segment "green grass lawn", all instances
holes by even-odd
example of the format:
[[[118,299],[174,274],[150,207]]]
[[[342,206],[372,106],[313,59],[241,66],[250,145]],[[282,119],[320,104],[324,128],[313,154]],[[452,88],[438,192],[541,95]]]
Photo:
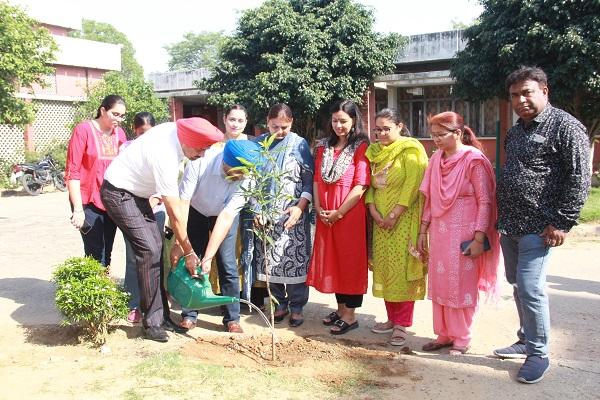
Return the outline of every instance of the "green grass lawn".
[[[600,188],[596,187],[597,188],[592,187],[588,198],[582,210],[579,220],[579,222],[583,223],[590,222],[600,222]]]

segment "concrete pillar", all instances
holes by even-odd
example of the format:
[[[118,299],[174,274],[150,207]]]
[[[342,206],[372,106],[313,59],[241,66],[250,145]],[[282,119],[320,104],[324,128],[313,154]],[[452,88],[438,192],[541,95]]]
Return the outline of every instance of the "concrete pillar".
[[[387,107],[389,107],[387,108],[398,109],[397,98],[397,94],[398,88],[394,86],[389,86],[388,84],[387,91],[388,98]]]

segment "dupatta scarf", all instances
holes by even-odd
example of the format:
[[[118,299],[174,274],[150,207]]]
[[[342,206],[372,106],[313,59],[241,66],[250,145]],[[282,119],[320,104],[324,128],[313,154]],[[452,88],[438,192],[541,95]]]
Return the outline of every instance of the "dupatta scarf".
[[[411,150],[418,155],[420,163],[427,164],[427,155],[423,146],[417,139],[404,137],[400,137],[398,140],[386,146],[376,143],[371,144],[366,151],[366,156],[371,163],[372,171],[371,190],[378,190],[383,188],[377,185],[378,178],[377,175],[382,173],[387,176],[387,171],[396,159],[400,159],[406,156],[407,150]],[[413,213],[410,222],[409,236],[410,235],[409,243],[416,247],[419,225],[420,227],[421,211],[423,206],[424,200],[423,196],[418,195],[416,201],[419,212]],[[407,281],[413,281],[421,279],[425,276],[426,271],[422,262],[416,256],[409,257],[406,275]],[[373,240],[371,231],[369,240]],[[372,253],[372,243],[370,243],[371,251]],[[375,229],[374,224],[371,229]]]
[[[469,180],[475,166],[478,162],[484,167],[485,177],[491,184],[492,192],[490,196],[491,204],[490,218],[486,234],[491,246],[491,250],[484,252],[479,256],[483,258],[483,267],[479,270],[478,289],[486,293],[486,298],[496,300],[499,294],[499,286],[498,275],[500,255],[499,234],[496,229],[497,213],[495,175],[491,163],[481,151],[471,146],[464,146],[464,150],[455,157],[443,158],[444,151],[436,151],[431,158],[420,188],[421,192],[428,198],[432,217],[440,217],[452,207],[457,199],[464,180]]]

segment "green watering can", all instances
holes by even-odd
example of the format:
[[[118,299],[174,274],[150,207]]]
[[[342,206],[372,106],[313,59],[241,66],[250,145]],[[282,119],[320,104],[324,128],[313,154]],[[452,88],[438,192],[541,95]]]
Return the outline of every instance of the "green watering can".
[[[199,278],[192,278],[185,266],[185,258],[181,257],[175,268],[170,270],[167,280],[167,289],[169,293],[182,307],[195,310],[210,308],[233,303],[240,301],[235,297],[214,295],[212,288],[208,278],[208,274],[201,274]]]

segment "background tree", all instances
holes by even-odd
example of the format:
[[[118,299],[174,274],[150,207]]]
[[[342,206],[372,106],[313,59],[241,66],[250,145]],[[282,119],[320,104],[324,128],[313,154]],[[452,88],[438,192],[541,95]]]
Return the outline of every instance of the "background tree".
[[[314,137],[317,113],[337,98],[349,98],[361,103],[363,94],[374,77],[392,71],[401,40],[397,34],[383,35],[373,32],[374,18],[372,12],[364,6],[352,0],[267,0],[260,7],[243,12],[236,31],[223,45],[218,62],[211,78],[202,81],[199,86],[210,93],[209,103],[225,107],[239,101],[247,107],[254,121],[263,122],[270,105],[279,102],[285,102],[291,106],[296,116],[296,131],[310,138]]]
[[[136,113],[145,111],[150,112],[154,115],[158,123],[164,122],[168,120],[169,116],[168,108],[165,101],[156,97],[152,85],[144,80],[143,76],[136,75],[128,77],[118,72],[109,72],[104,75],[103,79],[95,85],[88,94],[87,102],[81,103],[76,112],[74,123],[87,119],[94,118],[97,110],[103,98],[110,94],[117,94],[124,98],[127,107],[126,114],[126,118],[121,125],[126,131],[129,138],[133,138],[133,118]]]
[[[48,64],[55,59],[54,55],[57,47],[51,35],[47,29],[38,26],[37,22],[26,15],[22,9],[10,5],[0,0],[0,124],[22,125],[32,122],[35,117],[35,106],[15,96],[21,87],[30,87],[36,84],[46,86],[45,75],[52,73],[54,69]]]
[[[223,32],[203,32],[196,34],[192,32],[184,33],[184,40],[164,47],[170,58],[168,64],[170,70],[187,70],[201,68],[213,68],[217,62],[220,49],[225,39]]]
[[[594,0],[481,0],[484,10],[476,24],[466,29],[465,34],[468,42],[464,50],[458,53],[451,70],[452,75],[457,81],[455,88],[457,95],[468,100],[484,100],[494,97],[507,98],[504,82],[507,75],[521,65],[534,65],[543,68],[548,75],[551,103],[567,110],[586,125],[590,138],[600,133],[600,1]]]
[[[126,77],[139,76],[143,76],[143,68],[137,61],[135,57],[135,50],[132,44],[129,40],[126,35],[119,31],[110,24],[93,21],[93,20],[82,20],[82,31],[72,31],[70,36],[79,38],[102,42],[122,45],[121,54],[121,71]]]

